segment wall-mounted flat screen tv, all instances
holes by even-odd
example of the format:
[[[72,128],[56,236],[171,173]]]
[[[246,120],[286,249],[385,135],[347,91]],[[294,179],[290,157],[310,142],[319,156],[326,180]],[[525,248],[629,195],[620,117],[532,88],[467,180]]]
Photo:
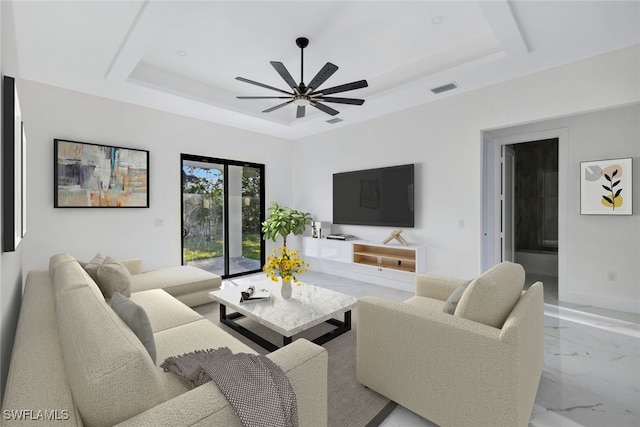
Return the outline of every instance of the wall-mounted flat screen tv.
[[[414,164],[338,173],[333,174],[333,224],[385,226],[414,227]]]

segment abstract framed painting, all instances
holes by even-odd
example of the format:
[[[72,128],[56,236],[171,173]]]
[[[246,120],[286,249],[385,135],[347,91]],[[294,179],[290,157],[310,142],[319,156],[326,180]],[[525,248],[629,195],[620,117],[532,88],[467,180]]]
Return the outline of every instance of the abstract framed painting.
[[[54,138],[54,208],[149,208],[149,151],[115,146],[73,141]]]
[[[580,162],[581,186],[581,214],[614,215],[632,215],[632,157],[606,160]]]
[[[26,180],[26,141],[20,105],[14,77],[4,76],[3,81],[2,112],[3,110],[2,148],[2,252],[14,252],[26,234],[26,194],[25,190]]]

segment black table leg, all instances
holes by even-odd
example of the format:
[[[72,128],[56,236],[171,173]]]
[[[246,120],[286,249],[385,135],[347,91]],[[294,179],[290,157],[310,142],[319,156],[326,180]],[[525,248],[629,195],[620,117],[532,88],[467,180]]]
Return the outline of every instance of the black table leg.
[[[224,324],[268,350],[273,351],[277,350],[279,347],[263,338],[234,321],[234,320],[245,316],[237,312],[229,314],[226,313],[226,306],[220,303],[220,322]],[[351,311],[344,312],[344,321],[334,319],[330,319],[325,322],[338,327],[331,331],[311,341],[317,344],[321,345],[351,330]],[[293,337],[289,337],[283,336],[283,346],[290,344]]]

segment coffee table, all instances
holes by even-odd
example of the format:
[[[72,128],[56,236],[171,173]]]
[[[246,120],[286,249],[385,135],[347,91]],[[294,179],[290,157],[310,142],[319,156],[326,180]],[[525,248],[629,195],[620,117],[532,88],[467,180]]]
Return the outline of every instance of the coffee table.
[[[274,351],[280,347],[276,345],[239,324],[234,320],[243,317],[251,319],[283,336],[283,346],[291,343],[294,335],[325,322],[337,327],[331,331],[311,341],[317,344],[322,345],[328,341],[351,330],[351,309],[355,307],[357,302],[356,298],[348,295],[305,283],[298,285],[292,282],[292,297],[284,300],[281,295],[281,282],[274,282],[264,277],[248,277],[240,279],[228,280],[223,282],[223,289],[210,292],[209,296],[220,303],[220,322],[228,326],[270,351]],[[246,303],[240,303],[240,292],[246,290],[251,284],[257,289],[267,288],[271,289],[271,298],[265,301]],[[227,314],[227,308],[234,309],[234,313]],[[333,318],[342,314],[343,320]]]

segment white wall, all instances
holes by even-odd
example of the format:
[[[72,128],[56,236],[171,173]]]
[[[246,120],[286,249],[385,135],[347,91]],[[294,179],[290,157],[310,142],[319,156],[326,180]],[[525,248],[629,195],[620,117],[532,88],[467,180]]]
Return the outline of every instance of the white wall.
[[[144,269],[179,264],[181,260],[180,247],[180,153],[185,153],[265,164],[267,204],[273,201],[288,205],[291,200],[290,180],[291,142],[137,106],[31,82],[23,81],[21,98],[27,133],[28,232],[25,242],[24,270],[46,267],[51,254],[66,251],[79,259],[90,260],[98,251],[116,258],[142,257]],[[53,142],[54,138],[146,149],[150,151],[150,209],[53,209]],[[162,220],[165,226],[156,226],[156,220]]]
[[[636,46],[626,49],[448,98],[416,108],[305,139],[295,144],[294,181],[294,202],[299,208],[311,211],[315,219],[332,220],[331,190],[333,173],[343,171],[406,163],[416,163],[416,226],[402,233],[410,242],[427,244],[427,268],[430,273],[462,277],[474,277],[481,270],[481,195],[482,131],[640,102],[640,48]],[[361,238],[380,241],[390,232],[391,228],[356,226],[333,226],[336,231],[351,233]],[[575,253],[574,268],[596,261],[570,242],[569,250]],[[640,257],[639,248],[631,246],[621,262],[635,264]],[[624,142],[626,155],[638,156],[637,140]],[[602,290],[602,285],[593,283],[582,287],[583,292]],[[581,141],[575,140],[572,151],[580,147]],[[575,162],[576,155],[573,151],[569,162]],[[635,303],[640,300],[636,292]],[[458,226],[462,219],[464,228]]]
[[[22,296],[22,262],[24,245],[20,244],[15,252],[0,252],[0,373],[0,402],[3,395],[7,376]],[[12,3],[8,2],[0,2],[0,9],[0,71],[2,76],[7,75],[13,77],[19,77],[18,71]],[[0,123],[0,130],[4,127],[6,123]],[[0,177],[2,173],[2,165],[0,161]],[[0,85],[0,100],[3,92]],[[2,191],[0,186],[0,201],[2,198]],[[2,214],[0,208],[0,220]]]

